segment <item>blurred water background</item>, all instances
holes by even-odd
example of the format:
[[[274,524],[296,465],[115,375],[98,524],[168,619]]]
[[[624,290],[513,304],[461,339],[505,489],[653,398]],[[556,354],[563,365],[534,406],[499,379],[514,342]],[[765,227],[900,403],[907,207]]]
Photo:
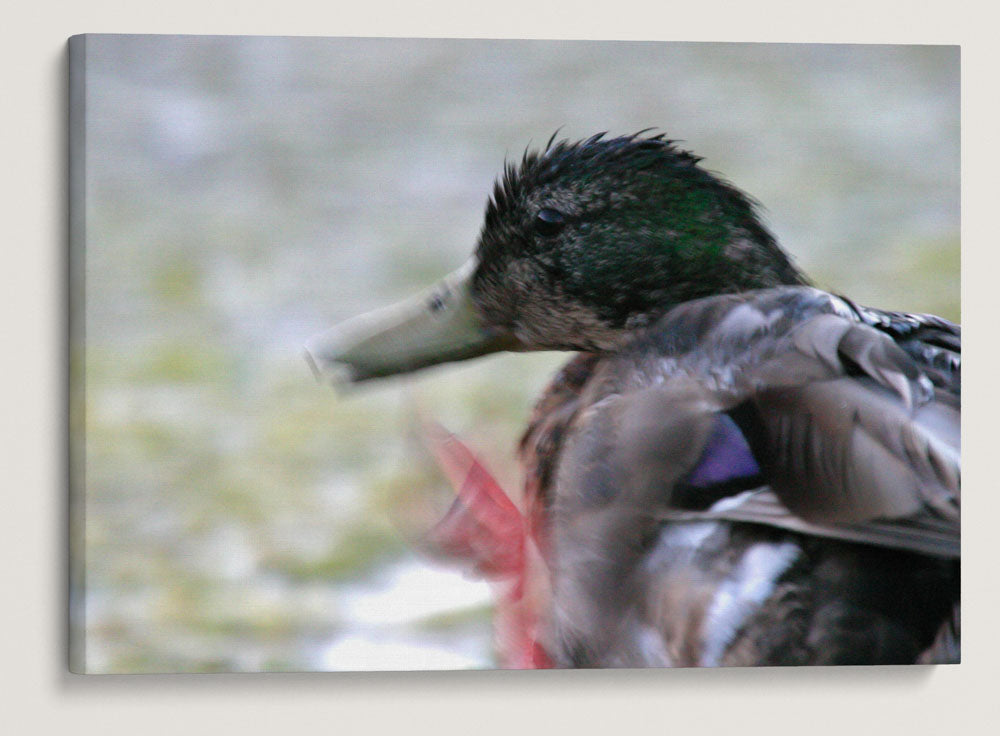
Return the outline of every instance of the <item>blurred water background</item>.
[[[512,494],[519,488],[513,450],[533,400],[564,355],[502,355],[437,369],[342,396],[316,384],[301,354],[304,339],[334,322],[409,294],[463,263],[474,244],[487,194],[505,159],[544,143],[557,127],[568,138],[657,126],[766,205],[766,222],[817,283],[868,304],[959,317],[959,56],[957,47],[925,47],[134,36],[91,36],[86,41],[85,466],[82,631],[86,671],[117,672],[470,668],[494,666],[488,586],[419,557],[406,540],[443,511],[451,492],[420,440],[417,416],[434,417],[471,444]]]

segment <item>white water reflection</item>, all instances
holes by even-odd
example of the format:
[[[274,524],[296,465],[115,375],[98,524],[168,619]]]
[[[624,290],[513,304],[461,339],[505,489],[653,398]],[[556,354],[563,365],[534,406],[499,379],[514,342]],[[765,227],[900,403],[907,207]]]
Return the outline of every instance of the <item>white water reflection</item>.
[[[422,626],[436,617],[474,612],[490,606],[492,599],[490,586],[486,582],[472,580],[453,570],[407,561],[383,571],[365,584],[351,586],[343,591],[345,597],[340,612],[346,633],[322,648],[317,660],[319,670],[401,670],[486,668],[493,664],[492,644],[488,626],[480,626],[472,633],[435,635]]]

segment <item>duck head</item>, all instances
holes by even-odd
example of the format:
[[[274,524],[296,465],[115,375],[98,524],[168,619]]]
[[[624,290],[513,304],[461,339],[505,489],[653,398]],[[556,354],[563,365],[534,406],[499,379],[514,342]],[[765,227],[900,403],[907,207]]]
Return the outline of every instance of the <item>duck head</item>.
[[[680,302],[716,294],[804,282],[803,278],[758,219],[753,202],[734,187],[698,165],[700,159],[680,149],[662,136],[638,134],[611,139],[600,134],[579,142],[550,141],[543,152],[527,152],[518,164],[507,164],[487,204],[484,224],[473,256],[466,265],[424,293],[404,303],[358,317],[312,339],[306,353],[317,374],[354,382],[408,372],[443,362],[461,360],[501,350],[551,350],[614,351],[631,335]]]

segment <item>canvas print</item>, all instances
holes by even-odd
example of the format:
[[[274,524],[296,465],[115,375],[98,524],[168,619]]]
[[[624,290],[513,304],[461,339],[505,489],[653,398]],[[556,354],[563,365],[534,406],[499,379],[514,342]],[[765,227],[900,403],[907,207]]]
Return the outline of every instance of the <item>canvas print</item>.
[[[959,51],[958,47],[565,41],[87,35],[70,39],[70,669],[84,673],[328,671],[941,664],[960,662]]]

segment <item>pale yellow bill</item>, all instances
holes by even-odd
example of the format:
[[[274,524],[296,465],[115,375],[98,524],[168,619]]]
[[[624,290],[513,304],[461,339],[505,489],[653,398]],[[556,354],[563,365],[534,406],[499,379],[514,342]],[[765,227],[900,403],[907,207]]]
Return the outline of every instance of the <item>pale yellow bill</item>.
[[[312,338],[306,345],[306,357],[319,379],[335,383],[352,383],[414,371],[440,363],[463,360],[502,350],[519,350],[520,344],[509,332],[484,325],[474,306],[470,291],[470,282],[475,263],[471,261],[430,289],[406,301],[358,316]]]

